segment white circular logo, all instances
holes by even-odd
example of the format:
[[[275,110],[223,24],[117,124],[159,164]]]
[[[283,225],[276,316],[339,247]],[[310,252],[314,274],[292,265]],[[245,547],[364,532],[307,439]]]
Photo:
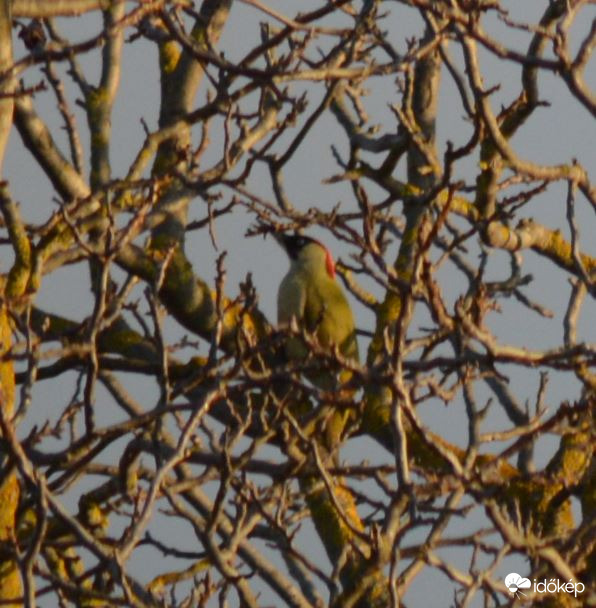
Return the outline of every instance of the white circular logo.
[[[531,581],[527,578],[525,578],[520,575],[516,573],[512,572],[507,575],[504,580],[506,586],[512,595],[518,596],[518,594],[525,595],[520,589],[529,589],[531,586]]]

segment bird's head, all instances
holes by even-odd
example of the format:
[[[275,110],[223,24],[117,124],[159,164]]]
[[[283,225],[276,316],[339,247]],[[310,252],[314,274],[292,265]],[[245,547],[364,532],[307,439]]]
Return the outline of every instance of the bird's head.
[[[335,278],[335,264],[332,256],[328,249],[319,241],[310,237],[298,234],[275,233],[275,237],[277,241],[283,248],[286,252],[292,264],[307,265],[313,267],[325,268],[326,272],[331,278]]]

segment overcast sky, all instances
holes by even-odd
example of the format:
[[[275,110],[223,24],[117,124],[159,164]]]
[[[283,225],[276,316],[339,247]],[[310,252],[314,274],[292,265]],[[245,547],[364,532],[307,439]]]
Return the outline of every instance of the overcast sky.
[[[215,274],[215,258],[226,250],[227,288],[230,296],[238,292],[238,284],[250,271],[258,290],[260,308],[274,321],[277,286],[288,266],[285,256],[272,239],[245,238],[246,229],[255,221],[250,215],[236,213],[216,221],[216,250],[204,231],[188,235],[187,251],[198,275],[210,281]],[[575,157],[594,175],[596,126],[589,113],[572,99],[566,88],[547,73],[539,77],[540,94],[551,106],[539,109],[512,142],[521,156],[543,163],[567,163]],[[154,130],[157,125],[159,92],[155,45],[139,41],[125,48],[121,89],[114,112],[112,162],[114,177],[123,176],[144,138],[141,117]],[[534,280],[525,293],[554,311],[556,321],[530,314],[514,300],[500,300],[502,314],[491,315],[489,325],[503,340],[519,345],[553,346],[561,343],[562,322],[570,292],[567,275],[530,252],[524,252],[525,272],[533,272]],[[298,210],[316,206],[328,211],[339,203],[343,211],[356,208],[348,183],[325,185],[321,181],[339,172],[329,145],[333,142],[344,154],[348,148],[345,136],[331,115],[324,117],[283,173],[289,198]],[[38,223],[55,209],[48,181],[31,160],[14,130],[7,151],[5,170],[13,196],[21,203],[24,218]],[[85,264],[56,271],[43,285],[36,303],[43,308],[80,320],[93,311]],[[241,58],[259,37],[259,22],[267,18],[250,6],[236,2],[219,46],[229,60]],[[464,122],[452,81],[444,77],[438,124],[439,158],[448,139],[459,145],[468,138],[472,127]],[[519,88],[519,68],[482,52],[481,57],[486,86],[501,85],[493,99],[493,108],[510,101]],[[552,187],[529,204],[523,213],[568,235],[564,187]],[[453,424],[454,419],[464,421],[461,399],[448,408],[427,405],[420,410],[426,422],[450,441],[465,445],[468,429]],[[385,2],[382,9],[389,13],[384,27],[392,32],[398,50],[405,51],[407,38],[421,35],[422,23],[418,16],[395,3]],[[386,79],[369,82],[370,96],[364,101],[372,122],[393,127],[393,116],[387,104],[396,101]],[[35,392],[38,421],[52,416],[52,402],[60,404],[69,398],[74,386],[61,381],[39,383]],[[445,608],[446,595],[429,593],[437,573],[417,579],[408,596],[412,606]],[[596,216],[580,195],[577,210],[583,252],[596,256]],[[571,374],[552,375],[547,401],[553,410],[564,399],[578,397],[579,385]],[[63,30],[81,40],[100,31],[101,21],[98,14],[59,22]],[[523,400],[534,401],[540,376],[525,369],[512,372],[512,390]],[[35,106],[54,128],[55,138],[65,143],[52,93],[36,94]],[[343,453],[346,459],[361,460],[364,450],[368,459],[387,461],[387,455],[370,440],[355,440]],[[585,304],[578,329],[580,339],[596,342],[596,309],[592,301]],[[503,2],[517,19],[530,19],[542,11],[546,1],[522,2]],[[502,25],[492,20],[486,27],[523,52],[529,36],[524,32],[506,32]],[[443,288],[451,303],[468,287],[446,266]],[[140,378],[132,391],[151,408],[157,396],[153,382]],[[493,280],[507,276],[507,255],[495,251],[488,273]],[[273,201],[264,166],[249,185],[257,193]],[[349,260],[350,250],[319,229],[311,233],[327,241],[336,256]],[[222,145],[222,130],[212,129],[211,149],[203,161],[206,165],[218,158]],[[472,183],[477,173],[476,157],[458,164],[459,178]],[[90,81],[98,80],[98,52],[80,58]],[[585,18],[576,23],[574,33],[578,39],[589,30],[596,7],[585,7]],[[142,580],[161,569],[162,563],[144,563],[133,566]],[[354,301],[358,325],[371,330],[372,316]],[[283,13],[293,16],[297,3],[287,0],[266,3]],[[496,407],[485,424],[497,428],[508,425]],[[173,341],[186,332],[173,321],[168,322],[168,337]],[[586,73],[587,84],[596,87],[596,66],[593,60]],[[537,451],[537,461],[548,459],[554,440]],[[39,81],[41,75],[32,69],[23,76],[29,86]],[[11,264],[7,249],[3,248],[0,271],[6,272]],[[191,215],[203,218],[205,209],[201,203],[194,204]],[[319,2],[300,1],[301,12],[319,6]],[[22,437],[34,422],[31,418],[19,429]],[[79,125],[87,141],[84,117],[78,112]],[[369,184],[371,194],[381,200],[385,196]],[[314,108],[321,94],[320,90],[312,96],[310,108]],[[18,39],[15,44],[17,58],[24,54]],[[221,190],[228,200],[232,193]],[[198,96],[204,100],[205,88]]]

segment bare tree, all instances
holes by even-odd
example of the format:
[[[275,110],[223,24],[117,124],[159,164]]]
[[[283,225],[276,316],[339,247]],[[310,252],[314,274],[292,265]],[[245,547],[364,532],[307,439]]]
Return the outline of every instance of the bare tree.
[[[562,121],[578,114],[592,143],[596,99],[586,75],[596,39],[595,13],[587,0],[551,0],[536,20],[516,20],[504,0],[402,0],[397,2],[321,0],[284,12],[278,3],[258,0],[0,0],[0,169],[12,124],[11,145],[27,148],[31,185],[40,168],[54,193],[35,187],[19,205],[13,193],[17,177],[4,170],[1,183],[0,368],[0,596],[3,605],[252,606],[419,606],[411,589],[440,572],[439,583],[428,593],[445,606],[504,605],[584,606],[594,599],[595,545],[594,407],[596,350],[581,330],[583,318],[594,323],[596,260],[580,240],[580,217],[593,221],[596,192],[582,156],[549,164],[522,151],[520,138],[550,102],[541,83],[554,79],[569,99]],[[222,221],[244,222],[248,216],[247,237],[314,228],[347,253],[339,269],[357,313],[363,362],[348,360],[297,325],[281,329],[262,311],[252,276],[231,287],[223,252],[213,268],[189,257],[189,236],[208,247]],[[159,83],[157,124],[142,123],[146,135],[129,167],[110,162],[123,136],[111,128],[126,58],[138,48],[156,48],[158,63],[146,78]],[[307,209],[284,184],[299,155],[314,155],[323,138],[335,166],[320,187],[336,201]],[[92,297],[74,318],[41,297],[40,290],[67,267],[86,277]],[[236,10],[261,21],[260,33],[246,27],[250,50],[234,60],[219,39]],[[525,344],[505,329],[522,315],[539,320],[548,341]],[[533,288],[538,277],[551,277],[567,300],[566,310],[550,310],[546,295]],[[307,381],[309,369],[342,370],[339,390],[325,390]],[[327,418],[340,410],[347,422],[333,447],[320,440]],[[289,362],[282,348],[290,335],[308,344],[308,358]],[[459,446],[432,419],[445,413],[463,437]],[[93,35],[75,35],[71,23],[89,23],[90,12],[103,20]],[[535,581],[531,588],[503,579],[510,567]],[[560,141],[545,130],[541,146],[555,157]],[[124,100],[130,120],[142,124],[136,100]],[[549,377],[564,388],[565,397],[549,398]],[[458,135],[446,141],[437,134],[453,121]],[[565,209],[559,226],[547,211],[549,205]],[[153,379],[156,388],[138,391],[139,378]],[[39,101],[53,95],[53,118]],[[560,580],[557,589],[535,587],[542,581]],[[384,117],[372,118],[371,99]],[[500,66],[489,74],[484,62]]]

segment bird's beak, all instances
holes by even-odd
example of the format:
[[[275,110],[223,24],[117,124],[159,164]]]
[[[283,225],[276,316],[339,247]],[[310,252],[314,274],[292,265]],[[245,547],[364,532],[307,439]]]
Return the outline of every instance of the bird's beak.
[[[281,246],[287,254],[289,250],[290,238],[287,234],[283,233],[273,233],[273,236],[280,246]]]

